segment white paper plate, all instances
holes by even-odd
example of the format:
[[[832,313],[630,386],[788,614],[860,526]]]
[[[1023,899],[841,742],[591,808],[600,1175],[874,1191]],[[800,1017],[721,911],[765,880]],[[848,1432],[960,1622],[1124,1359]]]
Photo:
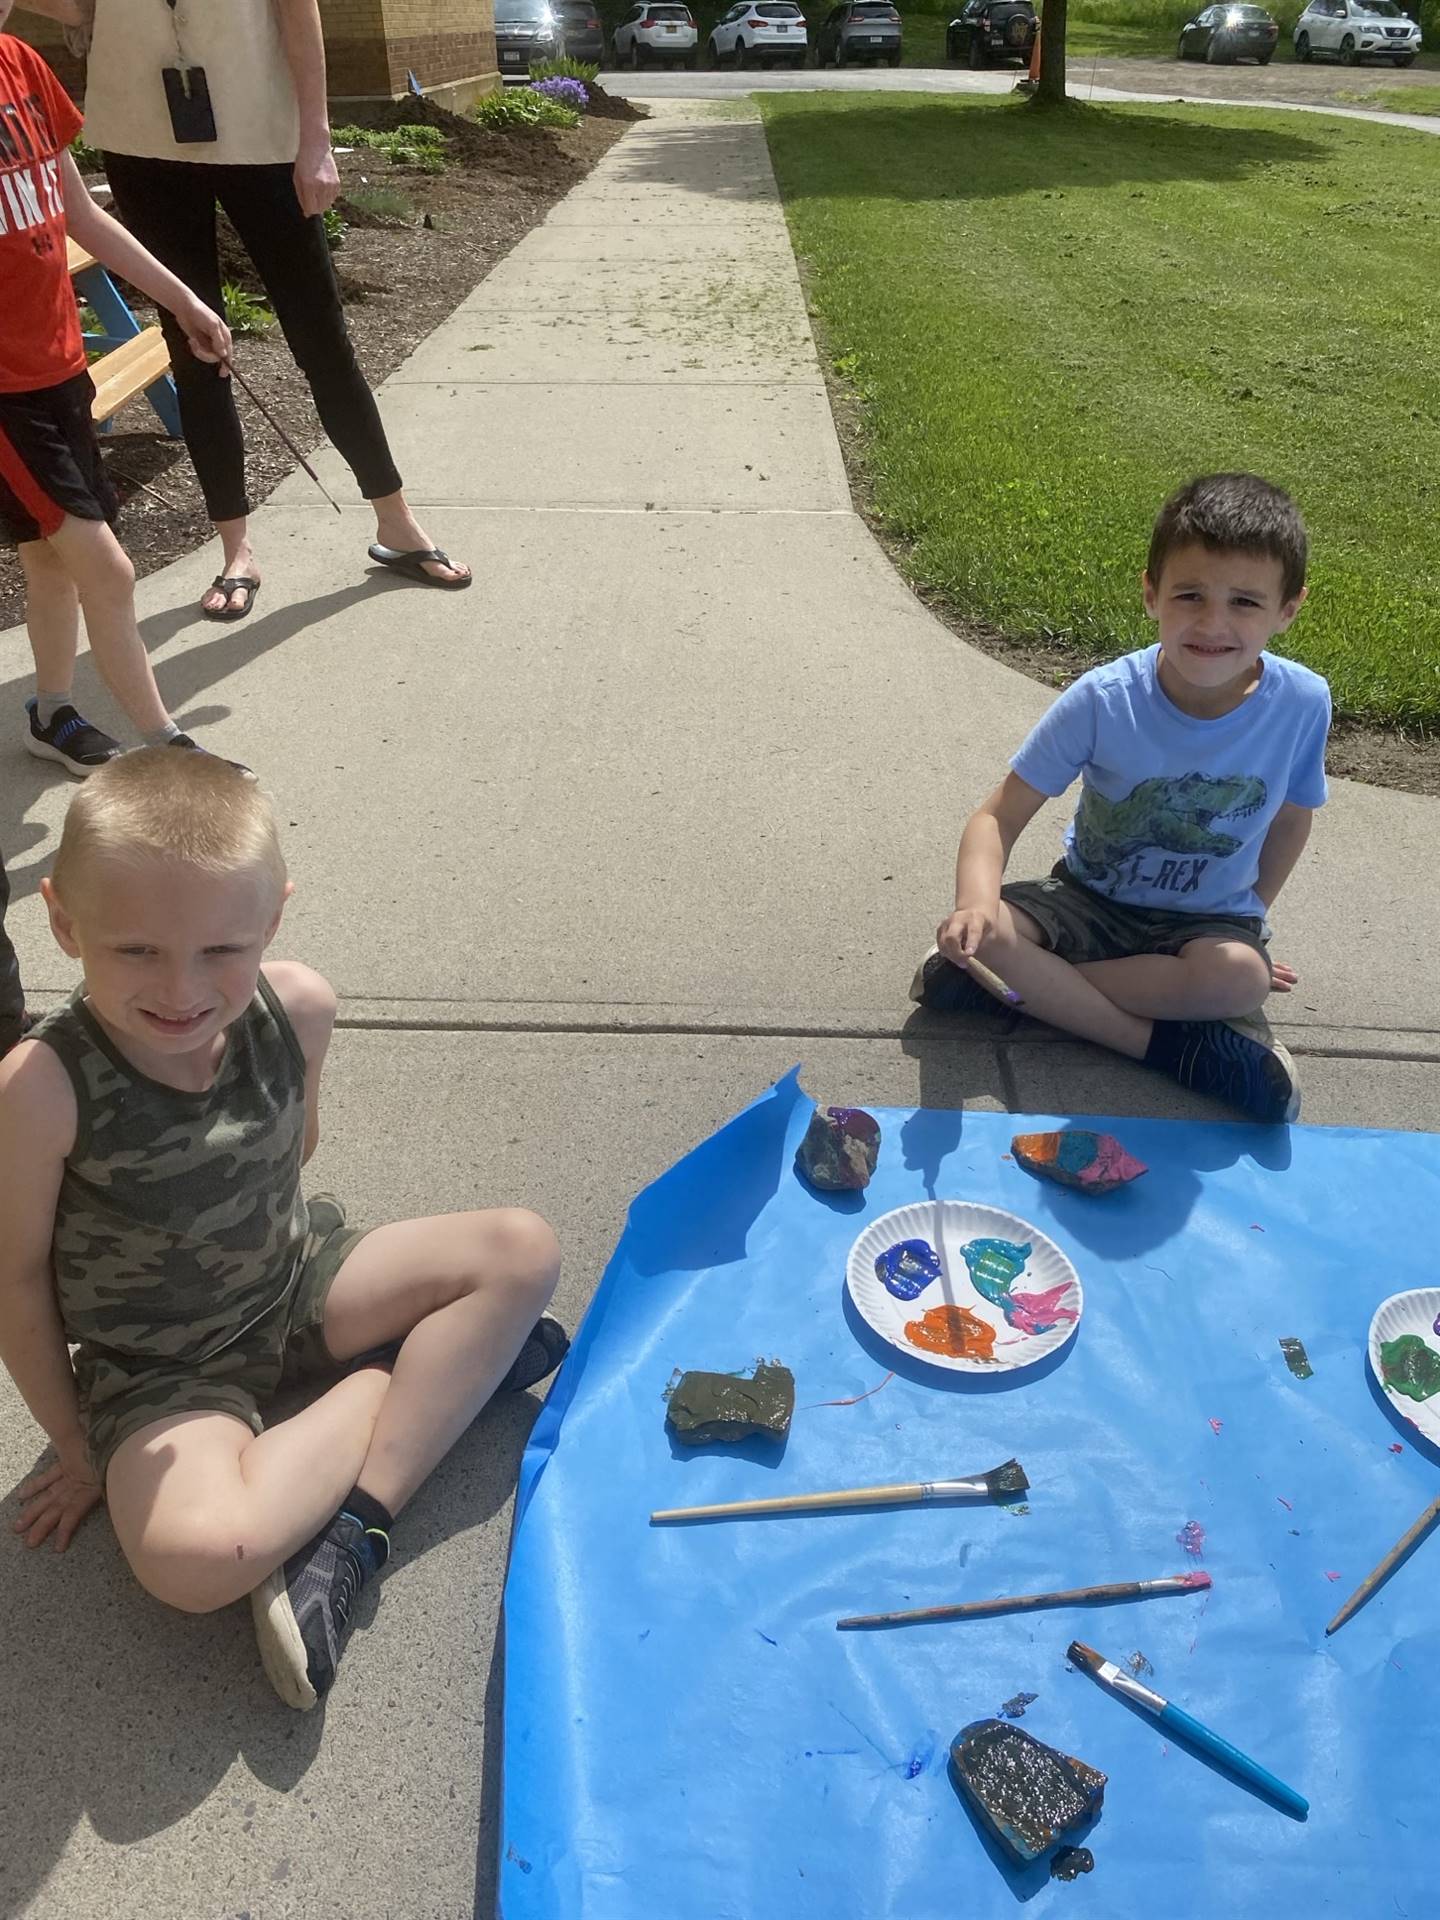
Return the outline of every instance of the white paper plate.
[[[1440,1287],[1404,1291],[1387,1298],[1372,1317],[1368,1345],[1371,1369],[1390,1406],[1434,1444],[1440,1447],[1440,1393],[1418,1402],[1386,1385],[1382,1371],[1380,1346],[1409,1333],[1421,1337],[1431,1349],[1440,1354],[1440,1336],[1435,1331],[1435,1322],[1440,1313]]]
[[[1014,1214],[1000,1209],[956,1200],[918,1202],[892,1211],[868,1225],[853,1245],[847,1263],[846,1284],[858,1313],[879,1336],[908,1356],[954,1371],[990,1374],[1032,1365],[1065,1344],[1075,1333],[1083,1307],[1083,1291],[1073,1264],[1048,1237]],[[1030,1333],[1008,1322],[1003,1309],[976,1290],[963,1250],[966,1244],[995,1238],[1030,1250],[1021,1273],[1012,1282],[1013,1294],[1034,1295],[1064,1287],[1055,1304],[1068,1315],[1044,1332]],[[906,1335],[906,1323],[920,1319],[929,1309],[948,1305],[963,1307],[995,1330],[994,1360],[937,1353],[916,1344]],[[942,1274],[908,1302],[892,1294],[876,1274],[875,1259],[895,1243],[911,1239],[925,1240],[938,1252]]]

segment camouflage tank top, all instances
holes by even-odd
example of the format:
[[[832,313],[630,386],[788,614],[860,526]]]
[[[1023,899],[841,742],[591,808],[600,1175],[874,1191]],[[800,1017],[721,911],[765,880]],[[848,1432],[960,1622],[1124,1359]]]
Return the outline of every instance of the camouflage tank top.
[[[126,1356],[195,1361],[219,1352],[283,1300],[293,1278],[308,1219],[299,1179],[305,1126],[304,1057],[287,1016],[263,974],[249,1008],[228,1030],[226,1049],[212,1087],[203,1093],[177,1090],[151,1080],[126,1061],[85,1004],[81,988],[32,1032],[58,1055],[74,1088],[79,1121],[57,1200],[52,1255],[59,1307],[68,1340]]]

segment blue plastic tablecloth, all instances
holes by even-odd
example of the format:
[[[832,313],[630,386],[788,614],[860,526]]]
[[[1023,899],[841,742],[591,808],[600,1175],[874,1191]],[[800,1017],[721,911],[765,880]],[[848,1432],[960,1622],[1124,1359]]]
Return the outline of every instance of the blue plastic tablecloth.
[[[1374,1918],[1434,1913],[1439,1539],[1422,1548],[1333,1640],[1322,1631],[1337,1606],[1440,1490],[1436,1456],[1385,1407],[1364,1362],[1369,1319],[1382,1297],[1433,1280],[1440,1140],[1430,1135],[1103,1120],[1152,1170],[1130,1190],[1096,1201],[1036,1182],[1005,1157],[1012,1134],[1066,1121],[974,1113],[877,1111],[885,1132],[878,1173],[865,1195],[823,1200],[801,1185],[790,1164],[812,1108],[792,1074],[642,1193],[525,1455],[507,1595],[501,1907],[506,1920],[984,1919],[1031,1898],[1067,1916],[1251,1916],[1275,1909]],[[884,1346],[849,1309],[842,1286],[848,1248],[869,1219],[930,1193],[1009,1207],[1066,1249],[1085,1282],[1085,1315],[1064,1354],[1013,1381],[939,1373]],[[1068,1885],[1006,1866],[988,1850],[947,1775],[948,1742],[1021,1690],[1037,1694],[1021,1725],[1109,1774],[1092,1875]],[[1030,1475],[1029,1511],[949,1507],[651,1529],[651,1508],[981,1472],[1016,1454]],[[669,1441],[661,1395],[676,1366],[736,1370],[764,1354],[794,1368],[798,1406],[788,1444],[686,1452]],[[838,1615],[1159,1575],[1193,1567],[1175,1536],[1192,1519],[1205,1529],[1210,1595],[869,1633],[836,1633]],[[1309,1821],[1298,1823],[1200,1760],[1064,1662],[1070,1638],[1154,1664],[1153,1685],[1310,1797]],[[1315,1375],[1294,1378],[1277,1342],[1302,1338]]]

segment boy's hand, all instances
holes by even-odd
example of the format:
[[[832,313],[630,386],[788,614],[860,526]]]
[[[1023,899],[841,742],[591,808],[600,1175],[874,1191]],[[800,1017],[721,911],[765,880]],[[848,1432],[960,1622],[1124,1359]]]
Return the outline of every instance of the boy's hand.
[[[26,1545],[35,1549],[53,1534],[53,1551],[63,1553],[84,1517],[103,1497],[103,1488],[82,1451],[74,1456],[63,1452],[58,1463],[34,1477],[20,1490],[24,1504],[12,1530],[24,1537]]]
[[[985,907],[966,906],[957,908],[937,929],[936,939],[939,952],[954,963],[963,966],[996,931],[997,912]]]
[[[233,354],[232,336],[226,322],[197,299],[188,308],[176,310],[176,318],[184,330],[190,350],[198,360],[222,366],[224,377],[228,377],[228,366]]]
[[[1286,963],[1276,962],[1271,960],[1271,991],[1288,994],[1298,982],[1298,972]]]

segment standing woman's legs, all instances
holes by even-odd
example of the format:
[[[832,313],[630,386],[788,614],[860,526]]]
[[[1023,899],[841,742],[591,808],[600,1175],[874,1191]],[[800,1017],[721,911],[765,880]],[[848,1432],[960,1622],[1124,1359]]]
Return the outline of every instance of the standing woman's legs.
[[[203,163],[147,159],[107,153],[104,161],[119,216],[131,234],[218,314],[224,312],[216,233],[215,169]],[[209,513],[223,544],[222,577],[259,579],[248,544],[243,435],[230,384],[216,367],[191,355],[180,327],[164,309],[159,318],[167,342],[178,393],[182,428]],[[201,603],[212,614],[242,603],[244,595],[229,596],[211,587]]]
[[[325,432],[355,474],[360,489],[375,510],[378,542],[401,551],[429,550],[432,543],[407,506],[373,394],[356,360],[346,326],[322,219],[302,214],[289,166],[235,166],[215,169],[220,201],[260,274],[295,359],[307,379]],[[468,567],[431,561],[424,570],[441,582],[469,579]]]

